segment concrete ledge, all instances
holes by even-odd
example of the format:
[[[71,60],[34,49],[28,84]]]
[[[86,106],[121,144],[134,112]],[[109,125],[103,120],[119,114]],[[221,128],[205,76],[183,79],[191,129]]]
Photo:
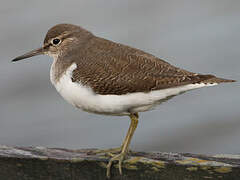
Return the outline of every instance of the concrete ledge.
[[[74,150],[55,148],[33,147],[16,147],[0,146],[0,179],[3,180],[101,180],[106,179],[106,165],[109,159],[108,157],[103,154],[97,155],[90,155],[86,152],[90,150]],[[123,176],[119,176],[118,168],[115,166],[112,167],[112,171],[111,180],[156,180],[160,179],[167,180],[198,180],[207,179],[240,180],[240,155],[219,155],[211,156],[182,153],[175,153],[155,152],[151,153],[139,152],[132,152],[123,165]]]

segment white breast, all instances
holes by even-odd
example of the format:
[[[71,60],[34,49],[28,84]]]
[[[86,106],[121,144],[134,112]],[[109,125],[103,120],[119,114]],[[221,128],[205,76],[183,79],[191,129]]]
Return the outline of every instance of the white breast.
[[[171,88],[160,90],[152,91],[148,93],[141,93],[141,92],[122,95],[101,95],[97,94],[89,87],[85,86],[80,83],[76,82],[72,82],[71,78],[72,76],[72,72],[77,66],[74,62],[62,76],[58,82],[54,82],[53,78],[54,68],[54,62],[51,69],[51,80],[54,85],[59,93],[61,94],[63,98],[71,104],[85,111],[101,114],[118,115],[127,115],[131,112],[139,112],[146,111],[150,109],[155,106],[158,102],[170,96],[176,95],[182,92],[202,87],[207,86],[212,86],[217,84],[206,84],[208,85],[202,83],[198,84],[192,84],[181,86],[175,88]]]

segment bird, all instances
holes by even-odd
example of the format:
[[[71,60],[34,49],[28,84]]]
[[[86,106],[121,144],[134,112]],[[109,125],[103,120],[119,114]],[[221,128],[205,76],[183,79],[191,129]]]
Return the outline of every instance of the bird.
[[[235,80],[223,79],[210,74],[203,74],[195,73],[176,67],[165,61],[151,54],[145,52],[139,49],[118,43],[96,36],[89,31],[79,26],[71,24],[57,24],[48,30],[42,47],[17,57],[12,60],[14,62],[34,56],[39,55],[47,55],[53,58],[53,62],[50,71],[50,80],[62,97],[68,102],[74,106],[87,112],[105,115],[120,116],[129,116],[131,121],[127,134],[122,144],[119,148],[114,148],[98,152],[112,152],[112,156],[107,165],[107,177],[110,177],[112,163],[118,160],[118,166],[120,174],[122,174],[122,164],[127,157],[129,150],[129,146],[133,135],[138,124],[139,113],[151,110],[159,104],[187,91],[199,88],[216,85],[222,83],[235,82]]]

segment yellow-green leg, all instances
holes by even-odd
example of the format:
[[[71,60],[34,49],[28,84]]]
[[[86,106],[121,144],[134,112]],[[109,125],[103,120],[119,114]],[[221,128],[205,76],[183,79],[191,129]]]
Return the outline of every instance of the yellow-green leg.
[[[136,128],[137,128],[138,120],[138,113],[133,113],[135,114],[130,114],[129,116],[131,120],[131,123],[126,136],[121,147],[122,148],[120,154],[113,156],[110,160],[107,166],[107,176],[109,179],[110,175],[110,171],[113,161],[117,160],[118,162],[119,169],[119,173],[122,174],[122,163],[127,154],[127,153],[129,149],[129,145],[131,141],[131,140]]]

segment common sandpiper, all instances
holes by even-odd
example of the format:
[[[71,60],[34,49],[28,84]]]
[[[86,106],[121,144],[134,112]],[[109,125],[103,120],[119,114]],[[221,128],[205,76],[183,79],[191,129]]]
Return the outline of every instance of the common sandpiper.
[[[138,123],[139,113],[153,109],[156,106],[172,97],[187,91],[203,87],[212,86],[216,85],[220,83],[234,82],[234,80],[223,79],[210,75],[195,73],[178,68],[157,57],[138,49],[107,40],[96,36],[79,26],[68,24],[60,24],[51,28],[47,33],[42,47],[25,54],[14,59],[11,61],[16,61],[38,55],[45,54],[51,56],[54,60],[51,67],[50,74],[50,78],[52,83],[65,100],[74,106],[88,112],[106,115],[129,116],[131,120],[131,123],[126,136],[120,148],[113,148],[108,151],[116,153],[110,160],[107,166],[107,177],[110,177],[110,171],[113,161],[118,161],[119,171],[122,175],[122,163],[126,156],[129,150],[129,145]],[[98,151],[101,152],[106,152],[109,150]]]

